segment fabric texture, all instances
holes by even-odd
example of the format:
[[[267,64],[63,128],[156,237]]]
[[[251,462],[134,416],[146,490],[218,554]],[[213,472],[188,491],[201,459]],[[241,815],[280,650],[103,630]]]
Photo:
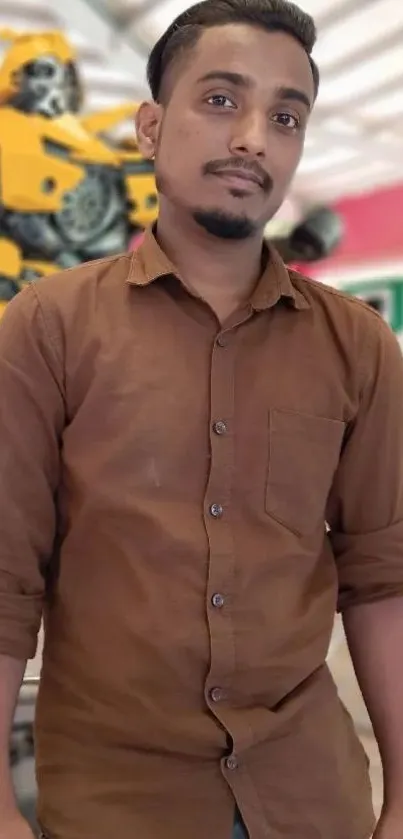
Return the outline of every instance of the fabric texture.
[[[34,654],[42,613],[46,624],[43,669],[37,709],[36,744],[40,823],[52,839],[110,839],[111,835],[161,839],[199,839],[231,835],[235,798],[251,839],[366,839],[374,825],[367,760],[325,663],[336,609],[403,594],[403,363],[398,343],[382,319],[362,303],[289,271],[273,251],[251,300],[222,325],[204,302],[192,295],[149,231],[137,252],[84,265],[30,285],[10,303],[0,323],[0,503],[0,653],[23,659]]]

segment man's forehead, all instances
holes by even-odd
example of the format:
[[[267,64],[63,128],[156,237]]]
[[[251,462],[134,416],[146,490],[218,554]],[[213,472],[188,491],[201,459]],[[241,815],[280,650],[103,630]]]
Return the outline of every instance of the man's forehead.
[[[270,58],[271,53],[284,52],[284,48],[288,52],[298,54],[304,53],[303,48],[294,37],[286,32],[279,30],[269,31],[260,26],[246,23],[229,23],[205,28],[202,32],[196,46],[195,52],[200,58],[204,53],[219,50],[219,54],[236,54],[241,51],[247,51],[252,44],[255,48],[262,47],[259,51],[266,57]]]
[[[296,75],[301,84],[305,82],[308,89],[313,88],[312,74],[308,58],[302,46],[290,34],[280,31],[267,32],[260,27],[243,24],[229,24],[208,28],[201,34],[188,67],[188,73],[194,82],[218,66],[223,70],[233,71],[243,75],[266,79],[268,71],[284,76],[284,82]]]

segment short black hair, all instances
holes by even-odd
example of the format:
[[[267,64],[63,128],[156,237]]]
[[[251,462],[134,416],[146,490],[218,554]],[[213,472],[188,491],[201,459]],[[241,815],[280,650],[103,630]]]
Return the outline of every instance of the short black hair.
[[[196,45],[204,29],[233,23],[248,24],[264,29],[270,32],[277,31],[286,32],[299,42],[307,54],[312,70],[316,96],[319,85],[319,70],[311,55],[317,36],[314,20],[296,5],[286,0],[204,0],[190,7],[177,17],[155,45],[149,57],[147,68],[147,78],[154,101],[159,101],[163,80],[167,70],[178,56]]]

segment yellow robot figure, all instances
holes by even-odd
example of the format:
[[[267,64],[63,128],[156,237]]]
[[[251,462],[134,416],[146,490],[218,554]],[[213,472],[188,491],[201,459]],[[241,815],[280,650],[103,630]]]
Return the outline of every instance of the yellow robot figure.
[[[105,134],[135,111],[135,105],[123,105],[105,112],[84,116],[80,114],[83,96],[74,51],[61,32],[23,33],[0,29],[0,38],[12,42],[0,68],[0,309],[16,294],[23,284],[66,267],[126,250],[134,233],[152,223],[157,214],[157,199],[152,165],[143,159],[134,143],[115,145],[106,139]]]

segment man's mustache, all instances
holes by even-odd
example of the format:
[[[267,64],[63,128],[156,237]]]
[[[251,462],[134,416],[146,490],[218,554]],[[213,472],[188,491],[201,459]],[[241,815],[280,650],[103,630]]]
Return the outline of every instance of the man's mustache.
[[[248,161],[237,157],[223,160],[211,161],[205,164],[203,171],[204,175],[213,175],[223,173],[226,169],[230,170],[234,170],[238,169],[252,174],[258,178],[264,191],[268,193],[273,189],[273,181],[269,174],[255,161]]]

